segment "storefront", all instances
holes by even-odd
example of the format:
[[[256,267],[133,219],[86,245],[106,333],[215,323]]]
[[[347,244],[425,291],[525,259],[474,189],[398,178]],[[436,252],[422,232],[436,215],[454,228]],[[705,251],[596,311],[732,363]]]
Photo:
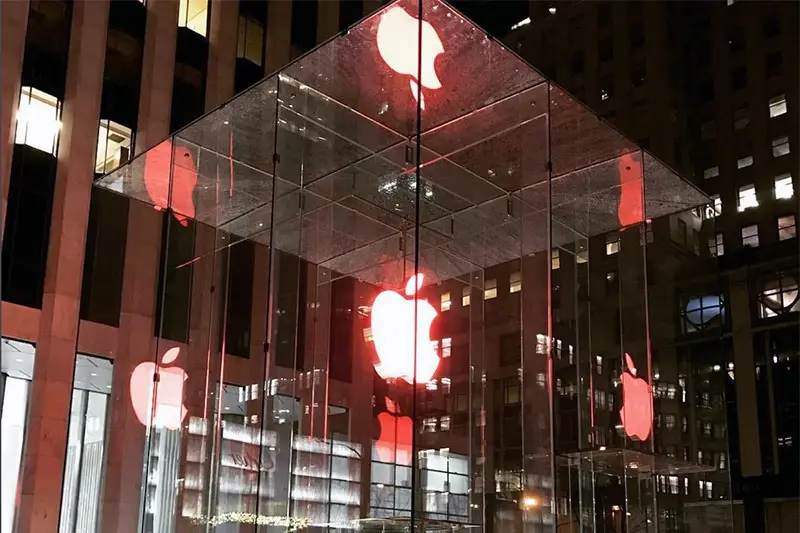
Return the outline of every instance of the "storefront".
[[[108,409],[124,412],[125,422],[110,426],[108,438],[126,442],[104,453],[117,472],[138,473],[124,478],[129,497],[127,531],[276,531],[365,529],[379,531],[687,531],[697,527],[692,515],[714,512],[720,532],[731,524],[724,441],[713,438],[726,421],[716,402],[721,394],[725,360],[720,346],[691,362],[674,341],[672,293],[653,281],[662,267],[675,273],[704,260],[696,249],[708,198],[441,1],[398,0],[105,177],[95,184],[164,212],[156,339],[150,352],[123,351],[114,362],[117,390]],[[648,255],[655,230],[687,248],[672,265],[655,265]],[[250,251],[252,284],[241,290],[236,256],[246,246]],[[176,315],[186,317],[186,338],[173,336]],[[236,317],[243,305],[251,328],[242,335]],[[703,303],[691,313],[713,317],[713,305]]]

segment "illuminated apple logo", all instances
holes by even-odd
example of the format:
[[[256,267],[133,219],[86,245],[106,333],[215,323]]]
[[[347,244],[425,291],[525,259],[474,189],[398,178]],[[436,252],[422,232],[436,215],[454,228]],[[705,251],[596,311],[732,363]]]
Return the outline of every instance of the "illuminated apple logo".
[[[435,60],[438,55],[444,52],[444,47],[436,31],[428,21],[422,21],[422,46],[420,80],[416,80],[418,72],[420,21],[406,12],[403,8],[396,6],[386,11],[382,16],[377,30],[377,42],[379,53],[389,68],[400,74],[411,76],[410,87],[414,98],[420,102],[421,109],[425,109],[424,98],[420,91],[420,86],[429,89],[440,89],[442,85],[435,70]]]
[[[426,383],[431,380],[439,365],[439,358],[434,349],[430,337],[430,327],[432,322],[438,315],[437,311],[425,300],[406,299],[395,291],[383,291],[376,298],[372,305],[371,324],[372,333],[379,361],[374,368],[383,379],[402,379],[409,383],[414,384],[414,361],[416,340],[416,383]],[[406,295],[413,297],[422,285],[425,276],[418,274],[409,279],[405,289]],[[416,327],[414,328],[415,308],[417,302]]]
[[[138,365],[131,374],[130,385],[130,393],[132,405],[137,418],[145,426],[149,425],[152,403],[153,383],[156,383],[155,396],[156,406],[152,426],[173,430],[179,429],[187,413],[187,409],[183,404],[183,390],[184,382],[188,376],[182,368],[175,366],[164,367],[152,362],[145,362]],[[169,350],[163,355],[161,365],[172,364],[180,353],[180,348],[176,347]]]
[[[644,441],[649,437],[652,427],[653,418],[652,395],[652,388],[648,382],[638,377],[636,368],[630,355],[626,353],[625,356],[627,369],[621,374],[621,380],[623,391],[623,404],[620,410],[620,418],[625,431],[628,437]]]
[[[618,218],[620,226],[625,227],[637,224],[643,221],[643,174],[641,161],[630,152],[621,156],[618,161],[618,171],[621,190],[618,208]]]
[[[197,182],[197,169],[191,152],[188,148],[181,146],[175,147],[174,154],[175,164],[172,166],[173,146],[170,141],[166,140],[145,153],[144,185],[147,192],[156,210],[163,210],[171,206],[174,211],[175,218],[183,227],[188,225],[187,219],[195,217],[195,209],[193,197],[194,188]],[[170,177],[172,169],[172,187],[170,204]]]
[[[385,463],[410,464],[411,460],[413,429],[413,422],[409,416],[401,416],[395,402],[386,398],[386,411],[378,415],[378,420],[380,427],[380,435],[376,447],[380,461]]]

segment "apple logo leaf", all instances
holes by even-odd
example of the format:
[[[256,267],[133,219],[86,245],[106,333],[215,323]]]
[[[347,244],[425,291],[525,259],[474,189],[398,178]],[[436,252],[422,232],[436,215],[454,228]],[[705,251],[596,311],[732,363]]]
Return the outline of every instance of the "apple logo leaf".
[[[180,353],[180,347],[175,347],[166,351],[162,357],[162,364],[169,364],[175,361]]]

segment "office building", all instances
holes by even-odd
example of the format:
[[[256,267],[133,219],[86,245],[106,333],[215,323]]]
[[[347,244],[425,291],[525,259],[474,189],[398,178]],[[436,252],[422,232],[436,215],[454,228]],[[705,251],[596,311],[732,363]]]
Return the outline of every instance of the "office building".
[[[695,245],[718,257],[726,316],[709,332],[722,337],[731,372],[725,395],[731,431],[728,436],[733,495],[748,531],[782,531],[797,521],[800,492],[798,481],[798,371],[798,242],[795,222],[798,215],[798,112],[798,5],[784,2],[738,2],[726,1],[701,3],[629,2],[530,3],[529,14],[505,37],[505,42],[619,129],[690,178],[715,200],[703,218],[713,218],[714,234],[707,234]],[[688,273],[685,281],[704,278],[702,270]],[[681,340],[691,345],[697,335],[694,331]]]

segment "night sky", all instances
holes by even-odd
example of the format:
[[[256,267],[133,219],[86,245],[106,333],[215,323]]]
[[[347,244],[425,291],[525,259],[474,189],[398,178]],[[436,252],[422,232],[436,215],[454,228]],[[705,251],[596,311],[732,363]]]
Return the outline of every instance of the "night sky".
[[[526,0],[449,0],[450,4],[487,31],[490,35],[500,38],[509,32],[512,26],[528,16],[529,4]]]

